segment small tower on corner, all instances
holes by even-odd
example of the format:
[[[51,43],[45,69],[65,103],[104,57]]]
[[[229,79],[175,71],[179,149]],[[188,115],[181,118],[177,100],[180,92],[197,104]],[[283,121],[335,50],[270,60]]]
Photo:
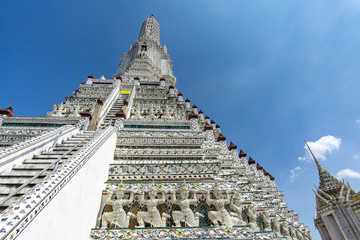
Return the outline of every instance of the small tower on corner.
[[[360,193],[356,193],[351,187],[350,185],[340,181],[330,174],[318,161],[305,140],[304,140],[317,166],[320,182],[316,192],[314,191],[316,199],[316,216],[314,220],[316,228],[319,230],[322,239],[335,239],[339,240],[352,239],[360,239],[360,223],[359,219],[360,209]]]

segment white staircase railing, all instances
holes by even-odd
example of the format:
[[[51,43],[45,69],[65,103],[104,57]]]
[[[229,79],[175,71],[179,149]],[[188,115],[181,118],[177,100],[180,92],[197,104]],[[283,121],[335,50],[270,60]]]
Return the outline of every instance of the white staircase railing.
[[[126,118],[129,119],[130,117],[132,105],[134,99],[136,94],[136,86],[138,85],[137,81],[135,81],[132,89],[128,99],[128,109],[126,113]]]

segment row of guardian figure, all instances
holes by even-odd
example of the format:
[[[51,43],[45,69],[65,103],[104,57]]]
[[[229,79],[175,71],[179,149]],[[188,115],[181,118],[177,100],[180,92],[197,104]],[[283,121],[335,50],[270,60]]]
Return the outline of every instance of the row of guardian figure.
[[[200,217],[204,217],[201,213],[197,212],[194,213],[190,206],[196,205],[198,201],[197,195],[195,191],[190,199],[190,192],[185,182],[180,187],[179,192],[180,198],[177,198],[175,191],[170,192],[172,203],[178,205],[181,209],[172,211],[172,216],[166,213],[161,214],[157,207],[166,202],[165,192],[162,192],[161,198],[157,198],[158,191],[153,183],[148,193],[149,198],[145,199],[144,191],[139,195],[138,199],[139,204],[146,206],[147,211],[138,211],[136,215],[130,211],[126,213],[124,206],[130,205],[134,200],[134,192],[130,193],[129,199],[124,199],[125,191],[121,189],[117,191],[115,200],[113,194],[107,204],[112,205],[113,211],[103,213],[101,223],[102,227],[107,227],[109,222],[113,226],[121,228],[128,228],[130,223],[131,218],[137,218],[138,225],[137,227],[141,228],[145,227],[145,223],[149,223],[151,227],[167,227],[167,222],[171,217],[176,227],[181,227],[182,223],[188,227],[195,227],[199,226],[199,221]],[[230,198],[230,193],[226,192],[224,197],[218,184],[215,184],[213,191],[214,198],[211,198],[210,190],[206,192],[206,203],[210,206],[214,206],[215,210],[208,211],[208,217],[214,226],[222,225],[227,226],[250,225],[253,230],[258,230],[256,222],[256,217],[252,205],[248,206],[247,211],[248,223],[243,222],[243,209],[241,203],[240,195],[234,195]],[[230,214],[226,209],[226,205],[230,205]],[[266,227],[270,226],[266,223]]]

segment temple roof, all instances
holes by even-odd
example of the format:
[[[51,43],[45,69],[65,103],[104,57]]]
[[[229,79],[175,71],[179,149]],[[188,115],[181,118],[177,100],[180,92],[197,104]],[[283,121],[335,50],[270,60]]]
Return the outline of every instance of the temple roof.
[[[350,191],[350,200],[355,194],[356,196],[356,193],[351,187],[349,184],[345,185],[345,183],[341,181],[340,181],[332,175],[322,166],[313,153],[305,140],[304,140],[306,145],[314,160],[316,164],[318,171],[320,183],[319,181],[319,188],[316,194],[317,206],[317,207],[321,207],[327,204],[327,200],[332,197],[336,198],[341,197],[345,197],[344,195],[348,191]],[[325,201],[323,197],[325,197]]]
[[[0,109],[0,115],[4,115],[10,117],[14,117],[13,110],[13,106],[11,106],[5,109]]]

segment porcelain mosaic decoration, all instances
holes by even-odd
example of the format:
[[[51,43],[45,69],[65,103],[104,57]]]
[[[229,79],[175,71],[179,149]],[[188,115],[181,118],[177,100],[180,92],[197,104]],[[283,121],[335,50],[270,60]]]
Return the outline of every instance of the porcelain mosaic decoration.
[[[311,239],[309,228],[300,222],[298,214],[288,208],[283,201],[284,194],[278,189],[274,177],[232,142],[227,143],[220,127],[186,98],[175,86],[177,80],[172,71],[173,66],[166,47],[160,43],[160,26],[154,16],[150,16],[143,23],[137,40],[122,57],[115,75],[111,80],[102,76],[97,80],[92,74],[63,103],[55,104],[46,117],[26,118],[0,117],[0,161],[23,151],[27,158],[20,162],[2,176],[16,175],[20,171],[26,175],[36,171],[38,179],[30,186],[16,188],[17,197],[8,193],[8,197],[0,201],[0,205],[3,209],[0,219],[0,239],[15,239],[53,200],[87,163],[92,156],[113,136],[112,156],[108,160],[103,176],[108,172],[106,181],[99,183],[98,204],[93,214],[97,215],[88,231],[90,239]],[[13,182],[9,181],[6,190],[10,192]],[[27,182],[26,176],[19,176],[23,178],[17,182]],[[45,145],[50,139],[54,142],[51,146]],[[103,159],[98,159],[101,165]]]

